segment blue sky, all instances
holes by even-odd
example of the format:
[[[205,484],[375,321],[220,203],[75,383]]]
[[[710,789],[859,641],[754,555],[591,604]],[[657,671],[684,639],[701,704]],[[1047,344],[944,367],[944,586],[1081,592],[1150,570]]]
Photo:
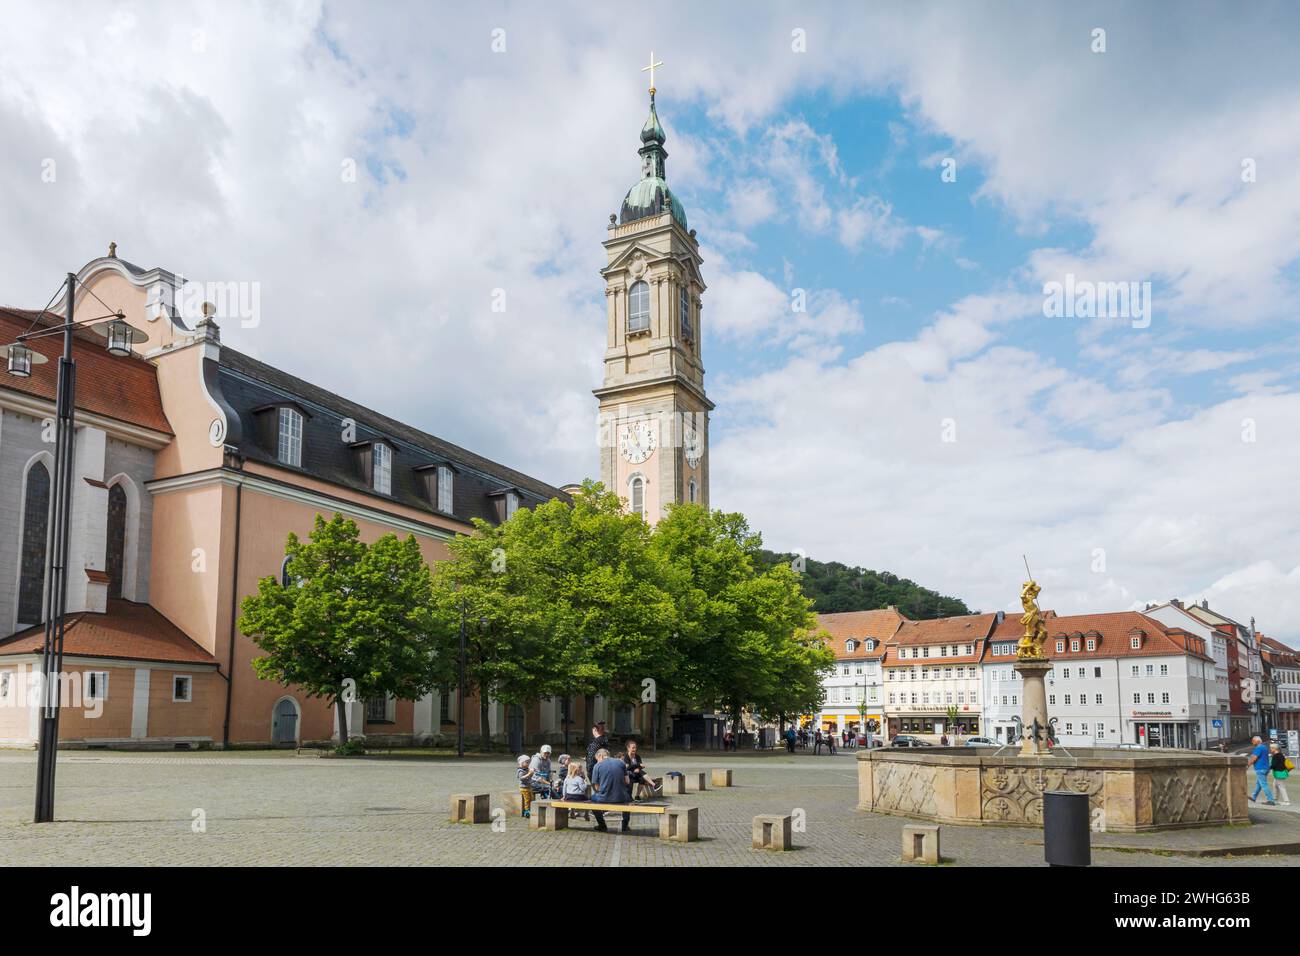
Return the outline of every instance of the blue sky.
[[[263,314],[257,326],[223,323],[224,341],[348,396],[558,484],[596,472],[593,423],[604,333],[602,282],[604,223],[638,175],[637,135],[647,110],[643,63],[654,48],[670,185],[684,200],[705,257],[704,356],[712,398],[712,504],[746,513],[772,546],[903,574],[983,608],[1015,607],[1024,553],[1059,612],[1118,610],[1175,597],[1202,599],[1281,637],[1300,638],[1300,390],[1295,295],[1300,242],[1300,27],[1284,3],[787,5],[659,3],[652,18],[633,5],[299,3],[226,3],[219,12],[146,3],[109,10],[88,3],[56,18],[37,3],[14,6],[15,29],[0,39],[0,214],[24,228],[0,268],[0,300],[37,307],[62,274],[118,242],[123,257],[206,280],[259,282]],[[1043,285],[1069,275],[1090,283],[1152,283],[1153,320],[1044,318]],[[790,311],[793,289],[807,291],[808,312]],[[957,181],[941,181],[943,158],[956,159]],[[41,181],[44,161],[57,161],[57,181]],[[339,347],[361,330],[364,350]]]

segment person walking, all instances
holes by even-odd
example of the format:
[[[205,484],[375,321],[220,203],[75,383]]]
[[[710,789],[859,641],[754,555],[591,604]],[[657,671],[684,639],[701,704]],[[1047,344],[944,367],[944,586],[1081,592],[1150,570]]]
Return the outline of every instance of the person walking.
[[[795,753],[796,745],[796,733],[793,727],[788,727],[785,735],[788,753],[793,754]]]
[[[1250,802],[1255,802],[1262,790],[1267,799],[1266,806],[1277,806],[1269,786],[1270,760],[1270,751],[1268,746],[1264,745],[1260,736],[1256,735],[1251,739],[1252,747],[1249,765],[1254,771],[1256,778],[1255,790],[1250,797]]]
[[[1291,804],[1285,782],[1294,766],[1283,751],[1279,743],[1274,742],[1269,745],[1270,755],[1270,769],[1277,798],[1282,806],[1290,806]]]
[[[821,729],[819,728],[815,731],[814,742],[814,754],[819,756],[823,745],[823,737]]]

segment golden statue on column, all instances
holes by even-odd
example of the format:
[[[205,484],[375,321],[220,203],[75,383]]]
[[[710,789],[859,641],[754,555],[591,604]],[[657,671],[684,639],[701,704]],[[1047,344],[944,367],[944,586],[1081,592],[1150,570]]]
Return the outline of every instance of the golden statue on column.
[[[1024,612],[1020,623],[1026,628],[1017,646],[1017,658],[1014,668],[1023,680],[1021,738],[1020,756],[1047,756],[1051,754],[1053,730],[1049,719],[1045,689],[1045,676],[1052,666],[1044,652],[1047,630],[1037,599],[1041,589],[1031,577],[1022,585],[1021,601]]]
[[[1021,618],[1021,623],[1026,628],[1017,648],[1017,659],[1040,661],[1045,659],[1043,648],[1047,635],[1046,626],[1043,621],[1043,616],[1037,604],[1037,598],[1042,589],[1031,579],[1023,584],[1020,597],[1024,613]]]

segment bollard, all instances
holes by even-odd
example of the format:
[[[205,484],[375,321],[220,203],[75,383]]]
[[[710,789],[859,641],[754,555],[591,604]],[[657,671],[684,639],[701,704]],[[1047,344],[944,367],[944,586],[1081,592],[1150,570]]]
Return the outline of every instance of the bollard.
[[[1043,795],[1043,819],[1045,858],[1048,865],[1081,867],[1091,865],[1089,800],[1086,794],[1063,791],[1045,791]]]

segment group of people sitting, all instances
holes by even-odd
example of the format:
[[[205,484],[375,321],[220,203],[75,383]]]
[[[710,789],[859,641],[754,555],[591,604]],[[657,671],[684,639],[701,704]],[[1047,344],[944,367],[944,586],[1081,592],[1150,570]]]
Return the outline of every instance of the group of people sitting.
[[[558,756],[558,770],[551,767],[552,746],[544,743],[535,756],[521,755],[517,758],[517,775],[523,817],[530,817],[533,799],[551,799],[598,804],[627,804],[658,793],[659,789],[649,780],[635,740],[627,740],[624,751],[615,756],[611,755],[604,721],[593,726],[585,765],[566,754]],[[597,830],[605,831],[604,812],[593,808]],[[621,830],[629,830],[630,814],[624,811]],[[585,810],[583,818],[590,818]]]

